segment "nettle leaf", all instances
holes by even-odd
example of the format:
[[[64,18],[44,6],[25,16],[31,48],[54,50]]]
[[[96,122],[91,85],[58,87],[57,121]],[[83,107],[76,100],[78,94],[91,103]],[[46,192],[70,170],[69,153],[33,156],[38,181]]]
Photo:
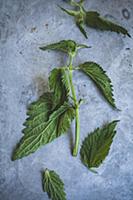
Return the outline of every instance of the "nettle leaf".
[[[71,123],[75,116],[75,112],[74,108],[67,103],[66,102],[58,109],[53,112],[49,117],[48,121],[45,121],[46,117],[45,119],[44,113],[46,109],[47,111],[46,104],[44,103],[38,103],[39,99],[35,104],[36,104],[36,108],[31,106],[31,108],[28,112],[29,117],[25,123],[26,128],[23,131],[24,135],[17,146],[13,154],[13,156],[12,160],[20,159],[21,158],[30,154],[34,152],[40,147],[52,141],[64,133],[68,130],[71,124]]]
[[[46,50],[58,50],[64,52],[68,54],[72,54],[71,55],[76,53],[76,52],[79,48],[77,47],[82,46],[81,48],[88,48],[88,46],[86,45],[81,44],[77,44],[75,41],[71,40],[61,40],[60,42],[54,43],[46,46],[40,47],[40,49],[45,51]]]
[[[64,184],[63,182],[57,173],[51,170],[46,169],[44,173],[43,174],[43,178],[42,180],[43,184],[43,188],[44,192],[47,192],[49,198],[53,200],[66,200],[66,194],[64,188]]]
[[[76,43],[74,41],[70,40],[63,40],[57,43],[55,43],[42,47],[39,48],[42,50],[57,50],[62,51],[66,53],[71,53],[76,51]]]
[[[80,7],[82,6],[85,0],[81,0],[77,2],[78,1],[70,0],[70,4],[73,6]]]
[[[86,48],[91,48],[91,46],[89,46],[82,44],[77,44],[77,49]]]
[[[76,24],[79,29],[83,35],[84,35],[86,39],[88,38],[87,34],[84,28],[84,22],[83,21],[79,21],[78,17],[77,16],[76,23]]]
[[[105,125],[103,128],[98,128],[93,132],[88,135],[84,140],[81,147],[80,154],[82,163],[89,169],[91,170],[91,168],[95,168],[99,167],[108,154],[114,137],[116,133],[115,128],[117,124],[118,121],[114,121],[110,123]]]
[[[49,84],[50,88],[53,92],[54,97],[55,107],[56,105],[58,106],[62,105],[64,102],[68,100],[69,93],[70,91],[69,84],[67,76],[67,70],[66,70],[63,68],[54,68],[51,72],[50,76],[49,77]]]
[[[81,70],[93,80],[97,86],[99,88],[106,99],[115,109],[115,106],[116,108],[115,103],[113,96],[113,86],[112,86],[110,78],[106,75],[105,71],[103,70],[101,66],[96,63],[92,62],[86,62],[83,64],[79,65],[80,70]]]
[[[95,11],[90,11],[86,12],[86,14],[85,23],[90,27],[97,29],[116,32],[119,33],[121,33],[130,37],[131,37],[126,29],[119,25],[117,25],[117,24],[110,21],[103,17],[101,17],[99,13]]]
[[[79,13],[78,12],[73,10],[65,9],[62,7],[58,5],[59,8],[66,13],[71,16],[75,16]]]

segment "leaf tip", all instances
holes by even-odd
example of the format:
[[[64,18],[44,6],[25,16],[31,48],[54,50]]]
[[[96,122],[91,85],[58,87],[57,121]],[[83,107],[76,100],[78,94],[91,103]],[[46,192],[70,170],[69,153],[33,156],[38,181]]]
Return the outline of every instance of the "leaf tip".
[[[40,50],[46,50],[45,47],[39,47]]]
[[[88,39],[88,38],[87,34],[84,34],[85,38]]]
[[[49,172],[49,169],[47,167],[44,172],[47,173]]]
[[[61,9],[63,8],[58,4],[56,4],[57,7]]]
[[[17,159],[15,151],[14,151],[12,155],[11,160],[13,161],[17,160]]]
[[[131,38],[132,38],[130,34],[127,32],[127,36]]]
[[[120,122],[120,120],[115,120],[111,123],[116,123]]]

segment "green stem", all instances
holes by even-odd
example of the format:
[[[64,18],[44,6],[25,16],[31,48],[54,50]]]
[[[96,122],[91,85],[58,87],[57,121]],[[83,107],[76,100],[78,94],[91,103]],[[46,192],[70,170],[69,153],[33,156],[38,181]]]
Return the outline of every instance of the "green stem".
[[[75,127],[75,143],[73,151],[73,156],[77,156],[78,152],[80,137],[80,124],[79,113],[79,109],[77,106],[76,110],[76,114]]]
[[[72,81],[73,77],[73,69],[72,65],[73,57],[74,56],[70,55],[70,62],[68,68],[69,66],[69,79],[70,85],[72,96],[74,103],[74,104],[76,111],[75,126],[75,143],[73,151],[73,156],[77,156],[78,152],[79,143],[80,137],[80,126],[79,111],[79,102],[77,100],[75,89]]]

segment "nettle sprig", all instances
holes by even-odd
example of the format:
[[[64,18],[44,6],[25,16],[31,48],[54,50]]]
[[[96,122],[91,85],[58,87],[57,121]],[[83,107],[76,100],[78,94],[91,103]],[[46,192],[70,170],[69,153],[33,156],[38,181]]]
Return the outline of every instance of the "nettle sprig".
[[[65,9],[58,5],[62,11],[63,11],[69,15],[74,17],[75,21],[75,22],[77,26],[81,32],[85,37],[86,38],[88,38],[87,34],[84,28],[85,25],[92,28],[98,29],[104,31],[111,31],[119,33],[121,33],[130,37],[131,37],[127,30],[121,26],[116,24],[116,23],[111,22],[111,21],[106,19],[106,18],[101,16],[97,11],[87,11],[84,7],[83,5],[85,0],[80,0],[79,2],[73,1],[75,0],[72,0],[68,1],[71,6],[75,7],[75,9],[73,10]]]
[[[115,103],[113,96],[113,91],[111,81],[101,66],[94,62],[89,61],[84,63],[77,66],[73,66],[73,61],[79,49],[86,48],[90,48],[83,44],[78,44],[71,40],[64,40],[57,43],[52,44],[39,48],[44,51],[47,50],[56,50],[65,52],[68,56],[68,61],[66,65],[58,68],[54,68],[51,72],[49,78],[49,82],[50,92],[45,93],[35,102],[31,104],[28,108],[28,117],[24,125],[25,127],[23,131],[24,134],[20,142],[17,146],[14,152],[13,156],[13,160],[19,159],[32,153],[36,151],[40,147],[52,141],[56,138],[67,132],[70,127],[72,121],[75,117],[75,143],[72,155],[77,156],[79,146],[80,138],[80,123],[79,108],[83,100],[77,98],[73,81],[73,71],[81,71],[91,79],[100,90],[103,95],[110,105],[114,108],[116,108]]]
[[[44,145],[51,142],[68,131],[71,126],[72,121],[75,120],[75,138],[74,147],[72,153],[73,156],[77,156],[79,150],[80,138],[80,119],[79,112],[80,106],[84,101],[84,99],[78,99],[76,95],[75,88],[73,81],[73,71],[80,71],[90,78],[101,92],[107,102],[111,105],[113,109],[116,109],[115,101],[113,95],[113,87],[110,79],[106,73],[100,65],[92,61],[88,61],[77,66],[73,66],[73,62],[79,50],[85,48],[90,48],[83,44],[79,44],[71,40],[62,40],[62,41],[39,48],[42,50],[52,50],[61,51],[67,54],[68,60],[65,65],[54,69],[50,72],[49,79],[49,92],[45,92],[38,100],[29,105],[27,113],[28,117],[24,123],[25,128],[22,130],[23,136],[13,152],[12,160],[20,159],[34,152]],[[102,127],[96,129],[87,136],[83,141],[80,150],[80,158],[83,165],[96,174],[98,172],[94,169],[101,165],[108,154],[116,132],[116,125],[119,120],[115,120],[106,124]],[[77,26],[87,39],[87,34],[83,27],[86,25],[93,28],[121,33],[130,37],[128,31],[124,28],[100,16],[99,12],[93,11],[86,11],[83,5],[84,0],[78,2],[71,0],[68,2],[75,7],[75,10],[71,10],[65,9],[59,6],[66,13],[74,17]],[[66,200],[66,196],[64,184],[59,175],[52,170],[46,169],[42,175],[43,192],[47,192],[49,198],[53,200]]]

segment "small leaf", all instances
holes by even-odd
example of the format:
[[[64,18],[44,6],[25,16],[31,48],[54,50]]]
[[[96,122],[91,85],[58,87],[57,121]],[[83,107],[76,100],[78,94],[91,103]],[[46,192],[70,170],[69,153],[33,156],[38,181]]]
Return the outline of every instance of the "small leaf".
[[[130,37],[131,37],[126,29],[121,26],[118,25],[110,21],[103,17],[101,17],[99,13],[95,11],[89,11],[85,13],[87,14],[86,15],[85,22],[87,26],[88,24],[88,26],[93,28],[102,30],[111,31],[119,33],[121,33]]]
[[[51,171],[47,169],[46,169],[44,173],[43,174],[43,178],[42,180],[43,184],[43,188],[44,192],[47,192],[48,196],[51,200],[66,200],[66,194],[64,188],[64,184],[62,180],[60,178],[58,174],[53,171]]]
[[[78,49],[85,48],[91,48],[91,46],[89,46],[82,44],[78,44],[77,47]]]
[[[69,54],[70,53],[71,54],[75,52],[76,50],[76,43],[72,40],[61,40],[60,42],[51,44],[46,46],[40,47],[40,49],[45,51],[46,50],[57,50],[62,51]]]
[[[50,88],[53,92],[54,98],[55,106],[57,105],[59,106],[63,104],[64,102],[68,100],[69,92],[70,92],[69,85],[67,82],[67,77],[65,76],[67,76],[64,68],[54,68],[51,72],[51,73],[49,77],[49,84]]]
[[[79,46],[83,46],[80,48],[89,48],[89,47],[83,44],[77,44],[75,41],[71,40],[61,40],[60,42],[51,44],[46,46],[40,47],[40,49],[45,51],[46,50],[57,50],[62,51],[70,55],[75,55],[78,49],[80,49]]]
[[[78,12],[73,10],[65,9],[62,7],[58,5],[59,8],[66,13],[71,16],[75,16],[79,13]]]
[[[20,159],[21,158],[30,154],[34,152],[40,147],[52,141],[59,136],[68,130],[71,124],[71,123],[75,116],[75,111],[73,107],[69,106],[66,102],[58,109],[51,114],[48,120],[49,121],[45,121],[44,110],[48,110],[45,103],[40,105],[38,102],[39,100],[35,103],[36,105],[36,109],[33,105],[28,113],[29,117],[25,123],[26,127],[23,132],[24,132],[24,135],[17,146],[13,154],[13,156],[12,160]],[[44,101],[46,101],[45,98]]]
[[[86,62],[83,64],[79,65],[79,68],[91,78],[95,83],[101,91],[104,96],[111,105],[115,108],[116,106],[115,107],[115,102],[113,96],[113,91],[111,82],[110,78],[106,75],[105,71],[101,68],[101,66],[93,62]]]
[[[100,129],[98,128],[93,132],[88,135],[84,140],[81,147],[80,154],[82,163],[89,169],[94,168],[95,168],[99,167],[108,154],[114,137],[116,133],[115,128],[117,124],[118,121],[114,121],[110,123],[105,125],[104,127]]]
[[[79,11],[77,11],[65,9],[59,6],[61,10],[62,10],[69,15],[74,17],[76,22],[77,27],[78,27],[81,32],[85,37],[86,38],[88,38],[86,31],[84,29],[84,18],[83,14]],[[72,4],[78,7],[82,7],[81,6],[79,3],[73,2],[75,4]]]
[[[84,23],[79,23],[81,22],[77,21],[76,24],[79,29],[83,35],[84,35],[87,40],[88,37],[86,31],[84,29]]]
[[[73,0],[71,0],[70,3],[72,6],[78,7],[82,7],[85,0],[81,0],[78,2],[77,2]]]

